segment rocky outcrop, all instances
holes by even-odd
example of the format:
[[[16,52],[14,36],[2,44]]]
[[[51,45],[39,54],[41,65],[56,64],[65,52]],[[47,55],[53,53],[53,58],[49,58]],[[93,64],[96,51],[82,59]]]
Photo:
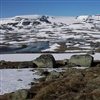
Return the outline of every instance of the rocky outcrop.
[[[69,60],[69,64],[71,64],[81,67],[81,66],[86,67],[90,67],[93,62],[93,57],[89,55],[75,55],[71,56],[71,58]]]
[[[26,90],[18,90],[13,93],[5,94],[2,96],[0,96],[0,100],[100,100],[100,68],[98,67],[90,67],[92,68],[80,69],[70,68],[66,69],[66,71],[62,73],[60,78],[58,78],[60,73],[55,71],[51,71],[49,75],[47,77],[52,74],[56,76],[58,76],[57,77],[50,81],[45,81],[45,77],[43,77],[38,80],[41,83],[34,84],[30,89]]]
[[[38,21],[35,21],[34,20],[33,25],[37,25],[42,24]]]
[[[48,17],[43,15],[44,16],[42,16],[38,19],[43,22],[45,22],[49,24],[52,24],[50,23],[52,22],[48,21]]]
[[[23,25],[28,25],[32,22],[28,21],[26,21],[21,24]]]
[[[56,67],[56,62],[54,57],[50,54],[44,54],[34,60],[33,61],[34,65],[35,64],[40,68],[52,68]]]
[[[15,26],[19,23],[15,22],[17,23],[7,23],[7,25],[10,25]]]
[[[100,98],[100,83],[98,78],[100,78],[100,71],[99,73],[100,69],[98,68],[91,68],[82,70],[78,69],[68,69],[65,73],[64,75],[63,73],[63,77],[58,79],[54,81],[50,81],[52,82],[50,83],[49,84],[45,82],[45,83],[37,85],[36,87],[39,87],[39,91],[38,92],[34,98],[33,100],[99,100]],[[46,86],[43,84],[47,84]],[[34,85],[33,90],[35,87]],[[44,96],[45,94],[45,98]]]

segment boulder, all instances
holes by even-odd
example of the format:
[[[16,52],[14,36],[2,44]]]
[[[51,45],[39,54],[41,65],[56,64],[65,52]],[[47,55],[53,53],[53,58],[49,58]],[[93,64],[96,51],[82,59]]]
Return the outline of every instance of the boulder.
[[[1,60],[0,63],[0,65],[6,65],[6,64],[5,60]]]
[[[44,82],[46,78],[47,77],[39,77],[41,78],[33,79],[33,81],[35,81],[36,83],[40,82]]]
[[[70,59],[69,60],[69,64],[72,64],[70,63],[77,65],[75,66],[79,66],[82,67],[80,66],[86,67],[90,67],[93,62],[93,57],[90,55],[72,55]]]
[[[64,59],[63,61],[63,65],[67,65],[69,61],[69,59]]]
[[[51,74],[46,77],[46,81],[50,81],[60,77],[62,76],[59,72],[55,71],[51,71],[50,73]]]
[[[44,70],[42,69],[38,69],[37,72],[34,73],[37,75],[42,76],[44,72]]]
[[[36,67],[35,63],[34,65],[32,61],[24,61],[26,62],[21,62],[18,66],[18,68],[32,68]]]
[[[26,90],[23,89],[15,91],[12,95],[12,100],[27,100],[28,96],[29,96],[29,92]]]
[[[33,63],[37,65],[37,67],[42,68],[54,68],[56,66],[56,62],[54,57],[50,54],[44,54],[42,55],[34,60],[33,59]]]
[[[35,72],[36,75],[43,76],[47,76],[49,73],[47,70],[39,69]]]

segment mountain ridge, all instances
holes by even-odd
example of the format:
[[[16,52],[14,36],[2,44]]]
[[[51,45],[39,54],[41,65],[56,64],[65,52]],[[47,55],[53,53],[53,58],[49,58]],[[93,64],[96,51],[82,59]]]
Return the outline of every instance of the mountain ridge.
[[[20,47],[20,45],[23,47],[22,45],[28,45],[32,42],[44,41],[55,42],[60,41],[60,42],[64,41],[68,42],[68,40],[72,41],[72,44],[69,46],[76,44],[76,42],[85,41],[86,43],[90,42],[89,43],[94,41],[95,42],[100,42],[100,15],[85,15],[73,17],[57,17],[45,15],[24,15],[20,16],[16,16],[14,17],[1,20],[0,27],[0,31],[1,35],[0,40],[0,46],[12,46],[14,47],[15,45]],[[41,45],[40,48],[42,48]],[[80,45],[79,43],[78,45]]]

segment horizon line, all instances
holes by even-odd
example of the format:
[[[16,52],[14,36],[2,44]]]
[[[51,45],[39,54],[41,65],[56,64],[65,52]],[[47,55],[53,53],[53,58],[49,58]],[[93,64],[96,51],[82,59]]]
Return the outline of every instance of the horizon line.
[[[96,15],[94,16],[99,15],[100,17],[100,14],[86,14],[74,15],[54,15],[42,14],[24,14],[20,15],[16,15],[7,17],[4,17],[0,18],[0,19],[7,18],[15,17],[26,16],[37,15],[44,16],[42,15],[46,16],[57,17],[74,17],[81,16],[92,15]]]

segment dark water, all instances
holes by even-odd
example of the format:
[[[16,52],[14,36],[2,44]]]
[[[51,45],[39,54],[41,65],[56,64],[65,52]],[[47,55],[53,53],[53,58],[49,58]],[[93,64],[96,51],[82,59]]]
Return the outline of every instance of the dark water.
[[[3,47],[5,46],[1,47],[0,48],[0,53],[18,53],[31,52],[40,52],[42,50],[49,48],[49,42],[48,41],[44,42],[43,41],[39,42],[36,42],[27,44],[27,46],[22,48],[17,48],[13,46],[11,47],[7,46]]]

